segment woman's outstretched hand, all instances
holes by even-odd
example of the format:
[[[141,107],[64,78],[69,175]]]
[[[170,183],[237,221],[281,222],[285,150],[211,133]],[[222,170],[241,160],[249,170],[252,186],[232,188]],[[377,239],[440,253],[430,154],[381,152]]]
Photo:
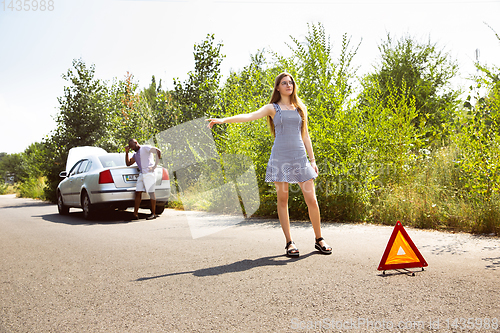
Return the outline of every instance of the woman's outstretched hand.
[[[212,125],[219,124],[224,124],[223,119],[215,118],[208,118],[210,119],[206,119],[206,121],[209,121],[208,127],[211,128],[214,126]]]

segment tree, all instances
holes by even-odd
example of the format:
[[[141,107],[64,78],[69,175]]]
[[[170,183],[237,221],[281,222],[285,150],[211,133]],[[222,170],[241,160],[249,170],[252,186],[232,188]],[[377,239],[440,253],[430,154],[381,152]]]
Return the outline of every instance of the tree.
[[[23,161],[22,153],[18,153],[10,154],[3,153],[0,156],[0,176],[3,182],[7,176],[14,176],[14,182],[18,182],[26,176],[26,174],[22,167],[22,159]]]
[[[471,193],[478,196],[483,201],[490,201],[493,193],[500,193],[500,94],[500,67],[477,64],[478,73],[473,79],[475,84],[470,87],[471,91],[464,104],[467,113],[462,117],[459,129],[454,138],[454,142],[460,151],[458,166],[466,189]],[[500,41],[499,35],[494,32],[496,37]]]
[[[333,47],[323,25],[319,24],[308,25],[308,32],[303,43],[290,35],[294,45],[288,45],[292,52],[292,56],[287,58],[277,56],[278,61],[284,71],[288,71],[295,76],[300,90],[301,97],[311,109],[315,109],[314,116],[320,118],[331,116],[338,110],[344,107],[353,91],[352,82],[355,76],[356,69],[352,67],[352,59],[356,55],[359,45],[354,49],[350,47],[350,40],[345,33],[342,38],[342,42],[337,60],[333,58]]]
[[[114,83],[110,89],[110,98],[112,102],[111,112],[112,118],[110,129],[111,136],[114,144],[113,151],[123,151],[123,146],[127,143],[129,139],[134,138],[141,142],[145,142],[158,132],[155,122],[155,103],[151,107],[148,101],[148,96],[143,92],[141,93],[137,92],[138,88],[138,83],[134,81],[133,75],[127,72],[124,79]]]
[[[107,87],[101,80],[95,78],[95,65],[87,67],[82,59],[74,59],[72,65],[74,67],[61,76],[70,84],[64,87],[64,96],[57,98],[60,104],[59,113],[56,117],[57,127],[43,143],[46,147],[48,162],[44,171],[48,179],[46,193],[48,200],[56,201],[55,191],[60,179],[58,175],[64,169],[68,153],[71,148],[79,146],[102,146],[108,148],[106,143],[109,136],[109,103]]]
[[[367,104],[369,100],[374,100],[367,95],[379,95],[377,102],[387,105],[392,89],[397,88],[396,93],[406,94],[408,102],[414,99],[417,115],[413,122],[417,128],[421,129],[424,137],[431,138],[435,143],[449,135],[447,130],[448,126],[453,119],[453,114],[458,104],[459,92],[449,88],[450,80],[458,74],[458,65],[448,54],[438,49],[436,44],[429,41],[425,42],[419,42],[410,36],[404,36],[396,41],[388,34],[386,39],[379,45],[380,61],[375,67],[375,71],[362,79],[363,90],[360,96],[360,104]]]
[[[178,123],[180,123],[213,114],[218,107],[218,95],[221,76],[220,71],[220,66],[224,57],[221,53],[222,44],[214,45],[214,35],[209,34],[204,41],[194,46],[195,70],[188,73],[188,79],[183,83],[174,79],[174,89],[172,92],[172,97]]]
[[[26,148],[22,154],[22,164],[21,166],[27,178],[37,178],[43,175],[43,169],[45,162],[45,149],[42,143],[37,142],[32,144],[27,148]]]
[[[177,117],[172,106],[171,99],[172,101],[171,92],[162,90],[161,79],[157,85],[155,76],[153,76],[149,87],[144,89],[141,94],[148,106],[152,111],[155,133],[156,134],[177,124]]]
[[[472,93],[476,89],[476,94],[475,98],[477,102],[475,106],[475,110],[483,112],[484,117],[493,118],[488,121],[494,121],[500,124],[500,67],[483,65],[478,62],[476,65],[479,74],[474,79],[477,89],[471,86]],[[471,103],[471,95],[469,95],[464,105],[467,108],[473,112],[474,108]],[[486,92],[484,96],[480,95],[479,88],[486,88]],[[498,41],[500,42],[500,36],[489,26],[495,35]]]
[[[108,110],[107,89],[105,83],[100,80],[95,78],[95,65],[87,67],[81,58],[73,61],[73,69],[67,70],[69,71],[61,76],[71,84],[68,86],[64,87],[64,96],[58,98],[60,105],[59,109],[60,111],[56,118],[57,128],[53,136],[56,139],[64,140],[64,144],[70,148],[78,146],[92,145],[103,137],[107,137],[106,132],[109,119],[108,114]]]

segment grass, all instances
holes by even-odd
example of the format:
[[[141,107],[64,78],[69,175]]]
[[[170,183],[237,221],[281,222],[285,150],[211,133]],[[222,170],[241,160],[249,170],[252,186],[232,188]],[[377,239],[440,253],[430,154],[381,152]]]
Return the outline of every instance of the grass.
[[[452,147],[446,147],[436,152],[426,159],[418,161],[413,168],[404,184],[390,184],[381,190],[372,205],[370,218],[368,222],[387,224],[393,224],[398,220],[407,225],[419,228],[460,231],[475,233],[493,233],[498,234],[500,230],[500,196],[497,192],[488,196],[468,190],[466,186],[467,182],[461,175],[456,163],[457,151]]]
[[[32,177],[17,184],[17,188],[16,192],[18,197],[23,198],[31,198],[35,199],[46,200],[44,189],[45,188],[47,179],[44,177],[40,177],[36,178]]]

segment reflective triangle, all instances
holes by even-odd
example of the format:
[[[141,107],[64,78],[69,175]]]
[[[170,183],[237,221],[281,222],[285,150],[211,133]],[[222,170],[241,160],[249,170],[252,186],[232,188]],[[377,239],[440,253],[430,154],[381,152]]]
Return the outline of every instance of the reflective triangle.
[[[423,267],[428,265],[406,232],[399,220],[398,220],[390,238],[378,268],[379,270],[396,269],[402,268]]]
[[[386,258],[385,264],[399,264],[409,262],[418,262],[419,260],[412,249],[408,243],[402,235],[399,230],[395,239],[392,247],[387,259]]]

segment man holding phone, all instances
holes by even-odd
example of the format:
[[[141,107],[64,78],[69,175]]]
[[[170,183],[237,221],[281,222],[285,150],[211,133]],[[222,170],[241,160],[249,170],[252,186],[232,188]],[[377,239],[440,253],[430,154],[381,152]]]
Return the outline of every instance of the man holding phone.
[[[128,144],[125,148],[125,161],[127,166],[137,163],[140,172],[136,187],[134,207],[133,220],[138,220],[138,211],[142,198],[142,192],[146,191],[149,194],[151,203],[151,210],[152,214],[145,219],[150,220],[154,219],[159,216],[156,214],[156,207],[155,184],[156,181],[155,172],[156,167],[161,156],[161,152],[158,148],[147,145],[139,145],[136,139],[130,139]],[[129,159],[129,150],[131,149],[135,151],[135,152],[131,159]]]

